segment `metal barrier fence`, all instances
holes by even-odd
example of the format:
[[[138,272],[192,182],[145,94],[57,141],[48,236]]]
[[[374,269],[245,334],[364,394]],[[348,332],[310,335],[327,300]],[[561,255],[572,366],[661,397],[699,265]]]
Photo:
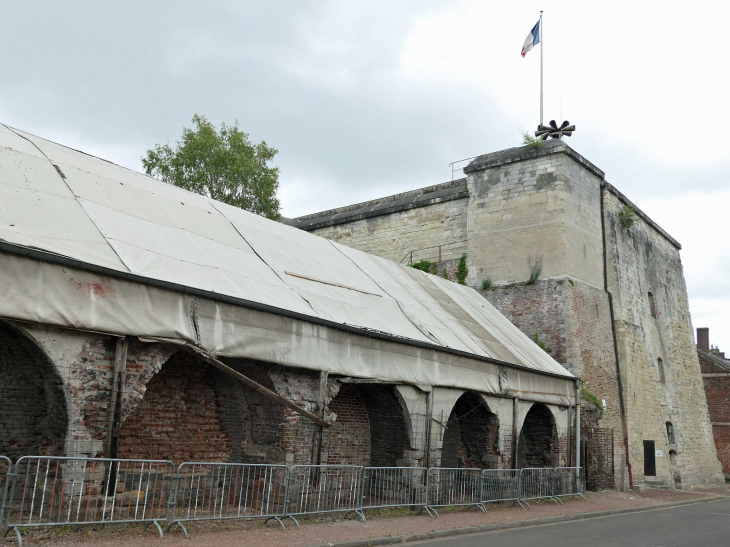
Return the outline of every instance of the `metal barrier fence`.
[[[8,493],[12,464],[11,460],[5,456],[0,456],[0,492],[2,492],[2,498],[0,498],[0,527],[5,523],[4,519],[5,505],[8,499]]]
[[[482,503],[513,501],[525,509],[520,499],[520,470],[516,469],[507,469],[503,470],[495,469],[484,469],[482,476]]]
[[[486,509],[482,503],[482,470],[474,468],[429,468],[427,476],[427,499],[426,510],[432,516],[439,517],[436,507],[457,506],[477,507],[486,514]]]
[[[22,546],[20,528],[113,523],[143,523],[155,526],[162,538],[161,522],[168,521],[168,531],[177,524],[188,538],[185,522],[192,521],[260,518],[277,521],[285,531],[283,519],[288,517],[300,528],[296,517],[301,515],[342,512],[355,514],[365,521],[363,510],[388,507],[423,507],[430,516],[438,517],[437,507],[458,506],[476,507],[486,513],[485,503],[512,501],[529,508],[528,500],[548,499],[561,504],[561,497],[578,496],[584,499],[581,468],[574,467],[510,469],[506,470],[491,469],[402,467],[367,467],[344,465],[296,465],[290,468],[282,465],[193,462],[182,463],[176,470],[172,461],[32,456],[24,456],[13,465],[7,457],[0,456],[0,525],[6,528],[5,537],[13,530]]]
[[[553,470],[553,495],[555,498],[577,496],[581,497],[587,501],[583,494],[582,481],[582,469],[577,467],[558,467]]]
[[[6,503],[5,524],[7,528],[5,537],[12,529],[22,545],[19,528],[110,523],[143,523],[155,525],[162,538],[163,532],[159,522],[167,520],[170,488],[175,469],[172,461],[34,456],[24,456],[17,461],[14,468],[15,475]]]
[[[549,499],[558,505],[558,501],[553,495],[553,468],[524,468],[520,470],[520,501],[525,504],[529,509],[530,506],[527,500],[540,499]]]
[[[426,508],[427,502],[426,496],[427,490],[427,469],[423,467],[365,467],[364,473],[361,503],[361,510],[389,507],[421,507]]]
[[[295,517],[308,514],[343,512],[356,514],[364,522],[366,520],[361,507],[364,467],[347,465],[295,465],[290,469],[289,478],[289,484],[286,501],[286,517],[291,519],[299,530],[299,524]]]
[[[263,518],[277,521],[285,531],[282,519],[285,515],[286,505],[286,491],[288,480],[288,468],[284,465],[187,462],[178,466],[174,495],[172,500],[169,530],[176,525],[180,527],[187,539],[188,533],[184,523],[191,521]]]

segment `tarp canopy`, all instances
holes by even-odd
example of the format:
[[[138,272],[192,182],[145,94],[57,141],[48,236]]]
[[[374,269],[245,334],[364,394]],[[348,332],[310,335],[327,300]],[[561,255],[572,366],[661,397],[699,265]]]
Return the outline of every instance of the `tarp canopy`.
[[[62,289],[21,304],[34,308],[25,312],[35,321],[123,333],[176,337],[188,339],[219,355],[244,355],[252,334],[219,324],[206,327],[204,321],[219,323],[240,313],[218,302],[255,303],[274,313],[307,322],[354,329],[366,337],[382,333],[407,344],[452,350],[539,373],[572,378],[571,374],[530,340],[473,289],[383,259],[181,189],[111,163],[0,124],[0,241],[8,242],[4,250],[20,248],[45,252],[74,262],[82,270],[90,268],[117,277],[153,282],[173,290],[188,289],[210,296],[209,304],[200,303],[192,330],[188,330],[190,303],[157,293],[142,295],[133,285],[123,287],[129,303],[155,302],[160,320],[168,323],[155,325],[154,315],[134,326],[134,310],[124,306],[117,283],[116,304],[123,309],[115,329],[113,313],[72,318],[73,295],[61,297]],[[3,253],[3,276],[26,274]],[[67,269],[59,269],[60,282],[48,279],[56,270],[45,268],[46,283],[69,283]],[[77,289],[76,296],[101,300],[93,286],[84,292]],[[348,373],[366,375],[368,370],[357,369]],[[0,316],[14,316],[9,311],[0,309]],[[144,323],[146,332],[137,332]]]

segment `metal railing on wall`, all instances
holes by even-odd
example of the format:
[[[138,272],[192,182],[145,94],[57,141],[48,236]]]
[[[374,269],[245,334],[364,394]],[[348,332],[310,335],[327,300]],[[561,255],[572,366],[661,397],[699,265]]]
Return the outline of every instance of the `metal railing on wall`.
[[[528,500],[551,500],[558,504],[560,498],[571,496],[583,497],[581,469],[574,467],[507,469],[426,468],[422,467],[367,467],[347,465],[279,465],[205,462],[185,462],[177,467],[169,460],[150,460],[25,456],[12,465],[10,459],[0,455],[0,485],[2,492],[0,523],[6,528],[5,537],[13,531],[22,547],[21,529],[57,526],[138,523],[155,526],[162,538],[162,523],[169,530],[177,524],[188,538],[185,523],[193,521],[247,519],[277,521],[285,531],[284,518],[291,519],[299,529],[298,516],[344,512],[366,520],[364,511],[382,508],[404,507],[423,510],[438,518],[437,508],[457,506],[475,507],[486,513],[486,503],[511,501],[529,509]]]
[[[444,244],[415,249],[407,252],[399,263],[408,265],[425,260],[432,262],[441,262],[445,260],[454,260],[460,258],[462,254],[466,253],[467,241],[468,240],[464,239]]]

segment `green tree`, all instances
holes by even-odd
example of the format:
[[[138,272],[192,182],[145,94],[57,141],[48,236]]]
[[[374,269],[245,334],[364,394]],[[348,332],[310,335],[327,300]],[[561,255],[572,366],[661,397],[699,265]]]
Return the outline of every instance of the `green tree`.
[[[257,143],[251,142],[248,135],[240,130],[237,120],[233,125],[221,124],[220,131],[202,115],[194,114],[193,119],[194,128],[183,128],[182,137],[173,149],[169,144],[156,145],[141,158],[146,173],[163,181],[228,204],[276,220],[280,217],[280,203],[276,195],[279,183],[279,168],[268,165],[279,151],[263,142]]]

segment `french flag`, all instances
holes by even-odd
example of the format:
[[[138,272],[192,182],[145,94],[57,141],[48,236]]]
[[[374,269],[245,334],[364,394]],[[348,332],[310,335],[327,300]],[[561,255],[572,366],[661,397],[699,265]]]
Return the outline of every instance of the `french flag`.
[[[527,37],[524,43],[521,54],[524,58],[526,54],[529,51],[540,42],[540,19],[537,23],[533,28],[530,33]]]

